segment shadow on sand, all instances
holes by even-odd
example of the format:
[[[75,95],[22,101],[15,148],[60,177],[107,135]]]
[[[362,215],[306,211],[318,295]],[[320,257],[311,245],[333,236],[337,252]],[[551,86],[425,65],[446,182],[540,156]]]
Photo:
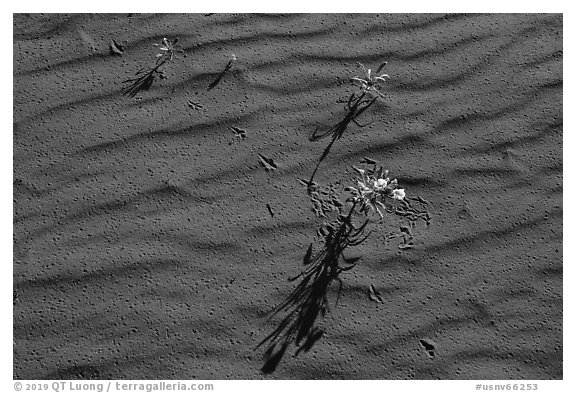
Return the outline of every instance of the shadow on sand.
[[[350,123],[353,122],[359,127],[365,127],[371,123],[362,125],[358,123],[356,119],[366,110],[375,103],[378,97],[366,98],[367,93],[364,92],[358,96],[354,93],[351,95],[346,105],[347,112],[344,118],[339,122],[326,131],[321,132],[317,129],[310,135],[309,140],[313,142],[331,136],[331,141],[324,150],[311,176],[309,182],[310,186],[312,184],[316,173],[321,163],[328,155],[332,147],[336,141],[341,138]]]
[[[257,345],[256,349],[263,345],[269,344],[264,356],[265,363],[261,370],[265,373],[273,373],[282,359],[287,348],[291,343],[295,343],[297,349],[294,356],[298,355],[301,351],[307,352],[323,335],[323,330],[314,325],[320,313],[323,317],[328,310],[327,292],[333,280],[340,282],[338,296],[342,286],[339,274],[354,267],[359,258],[346,259],[343,255],[344,250],[349,246],[359,245],[367,239],[370,233],[364,233],[368,220],[357,228],[352,222],[352,214],[355,207],[355,203],[347,216],[340,215],[336,221],[326,226],[325,242],[321,251],[313,256],[312,243],[304,257],[304,265],[310,265],[304,271],[288,281],[294,281],[300,278],[300,282],[287,299],[273,310],[271,318],[281,312],[287,312],[275,330]]]

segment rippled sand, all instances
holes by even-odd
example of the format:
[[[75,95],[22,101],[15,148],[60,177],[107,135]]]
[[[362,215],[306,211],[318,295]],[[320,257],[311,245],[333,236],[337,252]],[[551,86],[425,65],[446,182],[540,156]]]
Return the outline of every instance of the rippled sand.
[[[562,379],[562,184],[563,76],[562,15],[148,15],[14,15],[14,378],[23,379],[197,379]],[[320,323],[326,333],[308,353],[286,357],[272,376],[261,374],[263,349],[253,350],[280,319],[267,320],[268,314],[296,285],[286,280],[300,271],[303,254],[324,218],[316,216],[300,179],[309,177],[328,141],[309,142],[308,135],[318,127],[330,127],[345,114],[343,103],[355,89],[348,79],[361,74],[357,61],[373,69],[386,59],[390,80],[382,89],[385,96],[359,119],[366,127],[351,125],[320,166],[315,181],[344,188],[364,157],[376,158],[409,193],[428,199],[433,225],[415,228],[416,247],[404,251],[382,239],[391,228],[383,222],[356,251],[363,256],[358,267],[344,274],[340,301]],[[122,81],[153,61],[161,38],[177,36],[185,52],[165,68],[166,77],[135,98],[122,97]],[[206,89],[234,53],[238,59],[214,90]],[[108,54],[111,38],[125,47],[122,57]],[[273,159],[278,168],[266,171],[258,155]],[[381,293],[382,303],[369,300],[371,284]],[[240,138],[231,127],[246,131]]]

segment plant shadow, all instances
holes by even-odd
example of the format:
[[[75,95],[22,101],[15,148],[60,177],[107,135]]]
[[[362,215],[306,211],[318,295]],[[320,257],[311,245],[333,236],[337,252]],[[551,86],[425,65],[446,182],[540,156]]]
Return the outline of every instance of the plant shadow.
[[[323,139],[327,137],[331,137],[331,141],[324,150],[309,180],[309,185],[312,185],[316,173],[321,163],[328,155],[332,147],[337,140],[341,138],[351,122],[362,128],[372,123],[362,125],[356,120],[359,116],[376,102],[377,97],[369,98],[366,97],[367,93],[363,92],[359,96],[354,93],[350,96],[346,105],[347,112],[343,119],[329,129],[321,132],[317,128],[309,137],[309,141],[314,142]]]
[[[218,85],[226,73],[231,69],[233,64],[236,59],[235,55],[227,64],[223,70],[218,74],[214,81],[212,81],[209,85],[207,89],[208,92]]]
[[[368,220],[358,227],[352,223],[352,214],[354,210],[355,204],[346,216],[340,215],[335,222],[326,225],[324,233],[324,244],[321,251],[314,255],[311,244],[304,258],[304,265],[308,267],[298,275],[289,279],[289,281],[302,280],[286,300],[279,305],[272,311],[271,318],[281,312],[287,313],[278,325],[275,330],[257,345],[256,349],[263,345],[269,344],[264,356],[265,363],[261,370],[266,374],[274,372],[284,355],[289,345],[293,342],[297,348],[294,357],[301,352],[308,352],[317,341],[322,337],[324,330],[315,325],[319,316],[325,316],[329,309],[327,293],[333,281],[339,281],[338,298],[342,285],[339,274],[352,268],[361,257],[346,259],[343,255],[344,250],[350,246],[357,246],[366,240],[370,234],[365,232]]]

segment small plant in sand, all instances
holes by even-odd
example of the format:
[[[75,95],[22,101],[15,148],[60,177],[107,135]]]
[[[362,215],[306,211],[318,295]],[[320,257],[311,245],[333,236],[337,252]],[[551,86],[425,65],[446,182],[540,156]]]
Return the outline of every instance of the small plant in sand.
[[[421,207],[415,207],[415,202],[426,203],[422,198],[411,199],[407,197],[404,189],[399,189],[397,180],[390,180],[388,172],[375,164],[371,169],[355,169],[362,175],[355,182],[355,186],[346,187],[344,190],[351,193],[346,205],[342,204],[337,207],[338,215],[332,222],[323,225],[317,232],[323,239],[323,246],[316,254],[311,243],[304,257],[305,270],[288,281],[301,280],[286,300],[273,310],[271,317],[283,312],[287,313],[274,331],[260,342],[257,347],[268,344],[264,357],[265,363],[261,371],[270,373],[274,371],[292,342],[297,347],[294,357],[302,351],[306,352],[322,337],[324,330],[315,325],[319,316],[325,316],[329,310],[328,291],[334,281],[339,283],[338,294],[336,300],[337,305],[343,283],[339,275],[355,267],[360,257],[346,258],[344,251],[351,247],[357,246],[366,241],[372,232],[369,228],[372,217],[378,212],[379,219],[375,223],[380,223],[385,213],[398,215],[409,220],[412,228],[417,220],[422,220],[429,224],[430,218],[428,212]],[[407,227],[400,227],[400,234],[386,235],[385,240],[391,239],[411,233]],[[358,224],[358,217],[364,217]],[[347,213],[342,211],[347,208]]]
[[[378,173],[367,174],[365,170],[354,168],[361,174],[361,179],[357,180],[357,187],[347,187],[346,191],[352,191],[354,195],[351,200],[359,203],[358,211],[367,215],[371,211],[375,211],[379,214],[380,218],[384,217],[381,209],[388,212],[391,208],[388,199],[402,200],[406,197],[404,189],[399,189],[397,179],[390,180],[387,169],[385,172],[380,166]]]
[[[356,82],[360,82],[361,86],[361,90],[362,94],[367,93],[374,93],[381,97],[385,96],[379,91],[378,84],[381,82],[385,82],[386,78],[390,78],[388,74],[382,74],[378,75],[387,64],[387,62],[383,62],[378,68],[373,76],[371,69],[367,69],[363,64],[358,62],[358,64],[363,70],[365,74],[364,78],[355,77],[351,78],[351,81]]]
[[[152,44],[160,49],[160,53],[156,54],[156,60],[154,66],[143,68],[136,72],[135,77],[123,82],[129,85],[123,89],[123,94],[132,97],[136,96],[140,92],[144,90],[148,90],[151,86],[156,76],[164,77],[161,68],[168,62],[172,60],[177,52],[184,53],[184,51],[176,47],[178,39],[170,40],[167,38],[163,38],[162,43],[158,44],[158,43]]]
[[[336,124],[327,130],[321,131],[317,129],[309,136],[309,140],[313,142],[327,137],[331,137],[331,141],[324,150],[310,178],[309,182],[311,185],[320,164],[328,155],[335,142],[342,137],[351,122],[362,128],[370,124],[362,124],[358,123],[357,118],[373,105],[379,97],[384,97],[377,87],[379,83],[385,81],[385,79],[390,77],[386,74],[374,76],[371,70],[366,68],[360,63],[358,63],[362,68],[366,74],[364,78],[355,77],[350,80],[361,83],[361,88],[359,92],[353,92],[348,99],[346,106],[346,115]],[[387,63],[386,61],[378,67],[376,74],[380,72]]]

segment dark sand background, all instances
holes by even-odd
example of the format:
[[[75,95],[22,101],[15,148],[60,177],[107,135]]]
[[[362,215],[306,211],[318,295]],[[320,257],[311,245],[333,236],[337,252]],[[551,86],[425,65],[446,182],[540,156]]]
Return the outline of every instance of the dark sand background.
[[[420,195],[431,202],[432,226],[416,228],[416,248],[403,251],[381,239],[391,228],[382,223],[356,251],[363,256],[359,267],[342,275],[344,285],[339,304],[321,323],[327,332],[308,354],[285,358],[272,379],[563,379],[562,302],[562,161],[563,19],[561,15],[142,15],[14,15],[14,225],[14,379],[259,379],[263,350],[252,350],[276,325],[266,316],[295,286],[286,279],[299,271],[303,254],[323,219],[315,216],[304,188],[296,179],[309,177],[327,141],[308,142],[308,135],[316,126],[334,124],[344,113],[342,102],[354,89],[347,79],[360,75],[357,60],[374,69],[385,59],[390,80],[383,89],[385,96],[361,120],[375,122],[364,129],[352,125],[321,166],[316,181],[344,188],[355,174],[351,167],[366,156],[379,160],[411,195]],[[166,79],[156,81],[151,90],[133,99],[121,95],[122,81],[155,60],[153,43],[177,35],[187,55],[166,66]],[[214,90],[205,90],[234,52],[239,60]],[[266,172],[260,164],[258,153],[274,159],[279,169]],[[109,56],[110,38],[126,46],[123,56]],[[384,303],[369,301],[371,283],[383,294]],[[429,340],[435,343],[435,356],[430,356],[419,341]],[[247,139],[237,138],[231,126],[246,129]],[[202,104],[202,111],[189,108],[188,100]]]

